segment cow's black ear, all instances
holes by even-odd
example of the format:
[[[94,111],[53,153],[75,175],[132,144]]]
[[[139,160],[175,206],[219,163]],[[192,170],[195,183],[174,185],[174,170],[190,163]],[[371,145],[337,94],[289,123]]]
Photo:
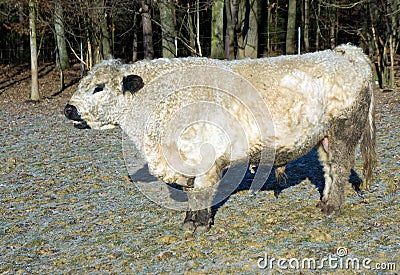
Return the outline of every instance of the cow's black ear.
[[[145,86],[142,78],[140,76],[136,75],[129,75],[123,77],[122,86],[122,90],[124,94],[127,90],[128,91],[132,94],[138,91]]]

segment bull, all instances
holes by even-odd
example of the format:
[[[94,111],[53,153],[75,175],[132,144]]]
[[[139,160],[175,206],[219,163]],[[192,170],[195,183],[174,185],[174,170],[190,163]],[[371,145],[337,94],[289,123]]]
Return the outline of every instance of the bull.
[[[79,129],[107,129],[119,126],[134,139],[140,153],[145,157],[150,173],[165,183],[182,185],[187,190],[199,191],[217,186],[224,174],[224,170],[242,161],[251,166],[259,162],[264,149],[273,149],[274,155],[272,163],[277,166],[277,179],[281,176],[287,163],[306,154],[316,146],[324,174],[325,184],[319,205],[326,214],[333,215],[339,213],[344,201],[344,186],[349,180],[350,173],[355,161],[355,150],[359,142],[363,159],[363,174],[367,187],[372,179],[372,172],[376,161],[375,146],[374,83],[370,61],[360,48],[347,44],[334,49],[296,56],[284,56],[269,58],[224,61],[205,58],[183,58],[143,61],[128,65],[115,60],[104,61],[95,67],[80,83],[78,89],[64,109],[67,118],[74,121],[74,126]],[[184,222],[184,229],[201,232],[209,228],[212,222],[211,206],[216,202],[211,197],[216,193],[209,193],[205,196],[194,193],[188,197],[189,203]],[[190,123],[184,127],[170,119],[179,109]],[[180,129],[180,133],[161,145],[160,141],[169,129]],[[215,126],[215,117],[230,116],[223,123],[222,130]],[[176,157],[194,169],[176,169]],[[241,88],[229,84],[230,79],[222,79],[227,72],[235,76],[234,80]],[[220,107],[230,114],[225,114],[216,107],[210,108],[203,106],[204,102]],[[214,146],[211,151],[201,152],[203,145],[210,143]],[[209,88],[202,85],[205,79],[218,83]],[[215,85],[234,92],[223,93],[216,91]],[[195,104],[203,107],[182,111],[187,107]],[[213,157],[203,166],[203,161],[209,153]],[[247,83],[250,93],[239,83]],[[224,130],[229,132],[228,138],[224,138]],[[178,87],[180,83],[185,83],[184,87]],[[191,72],[186,74],[182,78],[182,72]],[[263,113],[264,108],[268,110],[268,114]],[[204,120],[211,120],[211,126]],[[264,123],[266,115],[269,123]],[[176,156],[169,159],[167,155]]]

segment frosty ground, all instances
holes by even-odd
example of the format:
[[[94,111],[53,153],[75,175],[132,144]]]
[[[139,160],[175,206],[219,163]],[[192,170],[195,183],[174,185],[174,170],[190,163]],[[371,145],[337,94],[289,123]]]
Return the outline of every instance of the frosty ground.
[[[348,184],[346,191],[346,200],[342,214],[335,218],[327,217],[316,208],[320,195],[318,190],[323,184],[322,172],[313,153],[289,165],[287,182],[278,189],[272,176],[257,196],[250,196],[245,183],[216,213],[214,226],[204,235],[192,235],[179,229],[185,213],[164,209],[146,199],[128,178],[121,147],[122,134],[118,129],[106,131],[76,130],[63,115],[62,109],[74,91],[79,73],[75,70],[66,73],[67,89],[57,94],[58,75],[48,65],[42,69],[40,84],[44,99],[37,103],[25,102],[29,94],[29,79],[24,68],[3,67],[0,82],[0,145],[0,273],[5,274],[119,274],[123,273],[152,274],[276,274],[297,272],[304,274],[395,274],[400,272],[400,228],[399,219],[400,175],[400,90],[377,91],[377,136],[379,160],[374,182],[364,198],[359,197]],[[265,268],[259,268],[265,263],[261,258],[293,259],[280,267],[276,261]],[[301,266],[301,261],[308,258],[316,259],[315,271]],[[359,259],[360,267],[350,265],[348,269],[339,265],[349,260]],[[323,258],[337,260],[336,265],[321,264]],[[355,171],[361,175],[361,161],[358,153]],[[397,270],[375,270],[379,267],[389,269],[396,265]],[[366,266],[361,265],[364,259],[371,260]],[[339,251],[346,253],[342,258],[337,255]],[[296,268],[296,258],[300,265]]]

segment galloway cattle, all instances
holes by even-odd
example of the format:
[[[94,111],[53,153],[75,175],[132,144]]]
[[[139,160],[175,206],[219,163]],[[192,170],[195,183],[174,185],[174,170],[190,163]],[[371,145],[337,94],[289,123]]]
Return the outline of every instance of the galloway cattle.
[[[322,210],[328,214],[338,213],[344,201],[344,189],[355,161],[355,149],[359,142],[363,159],[364,180],[367,186],[371,180],[375,159],[374,85],[371,65],[368,58],[361,49],[351,45],[341,45],[335,49],[295,56],[284,56],[268,58],[225,61],[202,58],[161,59],[125,64],[115,60],[105,61],[95,67],[80,83],[78,89],[64,109],[65,116],[73,121],[76,128],[106,129],[118,126],[130,137],[140,153],[146,160],[150,174],[165,183],[182,185],[188,193],[188,206],[184,223],[184,229],[199,231],[207,229],[211,223],[211,206],[219,202],[212,198],[218,191],[201,194],[202,189],[215,188],[224,176],[224,171],[239,163],[245,163],[251,168],[260,164],[278,165],[278,177],[282,174],[287,163],[306,154],[316,146],[323,167],[325,182],[320,204]]]

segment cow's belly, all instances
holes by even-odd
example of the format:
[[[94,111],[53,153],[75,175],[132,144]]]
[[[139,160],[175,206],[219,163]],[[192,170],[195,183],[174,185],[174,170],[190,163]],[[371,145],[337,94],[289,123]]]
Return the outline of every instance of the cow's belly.
[[[275,159],[274,163],[277,165],[283,165],[306,154],[325,137],[329,123],[329,119],[325,113],[324,97],[321,89],[318,89],[320,82],[310,81],[313,85],[307,89],[300,89],[298,92],[288,91],[280,96],[272,94],[266,95],[266,100],[274,103],[274,106],[280,106],[269,109],[274,127],[274,136]]]
[[[324,137],[326,133],[324,133],[324,128],[320,126],[316,127],[311,127],[310,125],[306,125],[309,127],[298,127],[302,128],[297,131],[288,131],[283,134],[278,132],[276,137],[275,144],[275,158],[274,165],[284,165],[291,161],[296,159],[306,154],[312,150]]]
[[[306,154],[312,150],[318,142],[318,141],[314,142],[309,142],[305,144],[294,146],[290,148],[283,147],[276,150],[274,164],[280,166],[280,165],[284,165],[291,161],[292,161]]]

